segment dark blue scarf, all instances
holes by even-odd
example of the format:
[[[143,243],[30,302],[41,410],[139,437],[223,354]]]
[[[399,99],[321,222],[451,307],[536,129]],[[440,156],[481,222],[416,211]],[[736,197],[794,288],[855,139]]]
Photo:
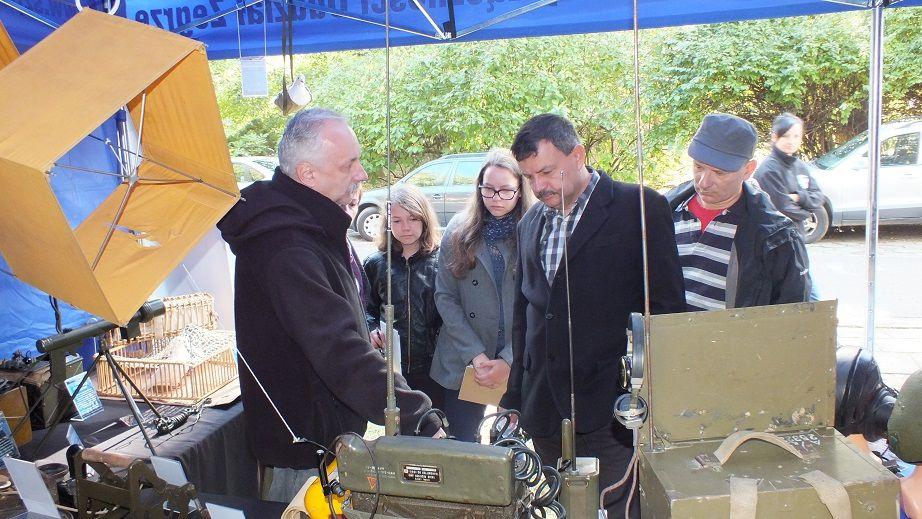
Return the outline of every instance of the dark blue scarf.
[[[515,230],[517,222],[515,217],[509,213],[504,218],[498,219],[491,214],[487,214],[483,231],[483,238],[489,245],[507,239]]]
[[[496,288],[499,305],[499,321],[501,325],[498,331],[497,342],[497,354],[503,348],[505,341],[504,331],[502,325],[504,321],[504,311],[502,303],[502,288],[505,269],[505,260],[498,244],[512,236],[516,228],[517,220],[513,215],[509,214],[499,220],[491,214],[488,214],[482,232],[483,238],[491,257],[492,275]]]

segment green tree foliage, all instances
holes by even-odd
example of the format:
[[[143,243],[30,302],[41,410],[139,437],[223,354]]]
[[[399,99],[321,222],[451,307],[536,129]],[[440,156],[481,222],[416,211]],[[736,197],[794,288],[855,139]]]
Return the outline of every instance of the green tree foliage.
[[[922,111],[922,7],[888,11],[885,20],[885,54],[884,77],[887,95],[886,109],[892,118],[918,117]]]
[[[791,111],[804,118],[807,132],[804,148],[808,154],[814,154],[856,133],[855,128],[863,117],[866,122],[866,91],[867,65],[866,38],[856,38],[862,31],[862,18],[849,14],[712,25],[675,30],[663,41],[651,66],[651,91],[663,94],[652,97],[651,112],[658,117],[656,135],[663,140],[673,136],[681,142],[690,138],[704,114],[714,111],[734,113],[753,122],[763,137],[768,138],[772,117],[784,111]]]
[[[590,163],[620,179],[636,180],[636,134],[633,97],[632,45],[629,32],[590,35],[507,40],[392,49],[390,57],[390,109],[391,170],[396,178],[425,161],[446,153],[482,151],[494,146],[509,146],[519,126],[530,116],[544,112],[557,112],[572,119],[588,150]],[[806,154],[811,157],[845,141],[866,127],[869,23],[868,13],[855,13],[651,30],[641,33],[641,101],[644,135],[645,182],[658,186],[670,181],[682,160],[687,143],[705,113],[716,110],[736,113],[754,122],[767,143],[771,119],[781,111],[794,111],[807,122]],[[387,164],[388,121],[384,50],[339,52],[295,57],[295,72],[305,74],[317,105],[338,110],[349,117],[364,149],[363,161],[375,185],[382,184]],[[885,119],[919,116],[922,108],[922,7],[887,10]],[[239,65],[234,61],[212,63],[220,107],[233,154],[272,154],[286,120],[268,99],[241,99]],[[273,94],[281,89],[281,59],[270,57],[270,89]]]
[[[792,111],[804,118],[807,131],[803,151],[808,156],[817,156],[867,128],[870,16],[864,12],[711,25],[673,30],[658,48],[651,65],[652,114],[657,138],[667,141],[670,135],[681,142],[688,139],[705,113],[716,110],[734,113],[754,122],[762,135],[767,139],[773,117],[783,111]],[[922,8],[886,10],[884,119],[897,119],[922,113],[919,93],[922,83]]]

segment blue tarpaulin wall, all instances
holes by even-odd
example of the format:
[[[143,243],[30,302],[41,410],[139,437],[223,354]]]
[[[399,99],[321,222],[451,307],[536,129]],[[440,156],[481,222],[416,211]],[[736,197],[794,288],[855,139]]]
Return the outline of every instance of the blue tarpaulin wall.
[[[57,161],[58,167],[53,168],[50,178],[52,188],[72,228],[77,227],[116,187],[119,181],[117,177],[99,175],[68,169],[67,165],[103,171],[117,171],[115,156],[100,139],[115,139],[115,122],[109,121],[92,133],[95,138],[88,137]],[[48,295],[18,280],[11,274],[8,266],[0,254],[0,349],[0,358],[7,358],[17,349],[34,352],[35,340],[55,333],[55,319]],[[92,316],[61,301],[60,305],[62,326],[72,328],[86,323]]]
[[[632,0],[454,0],[451,9],[448,0],[419,0],[422,10],[411,0],[391,0],[391,45],[400,46],[434,43],[626,30],[633,26]],[[281,53],[282,22],[288,18],[288,9],[277,3],[251,0],[123,0],[116,14],[203,41],[211,60]],[[385,0],[293,0],[294,52],[301,53],[384,47]],[[828,13],[864,8],[863,2],[807,0],[638,0],[641,28],[649,28]],[[0,358],[9,356],[15,348],[32,349],[35,339],[55,333],[53,314],[46,295],[14,279],[0,257]],[[76,8],[64,0],[0,0],[0,18],[21,53],[26,51],[76,13]],[[66,215],[74,226],[114,189],[116,178],[56,169],[52,182]],[[114,155],[97,140],[87,139],[58,162],[115,171]],[[63,324],[66,328],[82,324],[91,316],[62,304]],[[114,124],[108,123],[96,131],[100,138],[115,139]],[[103,10],[103,0],[83,0],[83,6]],[[901,0],[892,6],[922,6],[922,0]]]

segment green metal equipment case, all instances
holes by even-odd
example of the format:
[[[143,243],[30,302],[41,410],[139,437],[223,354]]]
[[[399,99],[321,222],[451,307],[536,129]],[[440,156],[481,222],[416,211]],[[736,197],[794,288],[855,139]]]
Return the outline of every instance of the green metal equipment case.
[[[651,412],[640,434],[640,475],[642,515],[646,518],[827,518],[898,518],[899,480],[874,459],[858,450],[834,428],[836,323],[834,302],[817,302],[706,312],[651,316],[642,391]],[[743,431],[770,433],[792,450],[757,439],[744,440],[722,465],[715,453],[727,437]],[[834,484],[815,487],[806,482],[818,470],[823,480]],[[731,515],[731,478],[735,486]]]

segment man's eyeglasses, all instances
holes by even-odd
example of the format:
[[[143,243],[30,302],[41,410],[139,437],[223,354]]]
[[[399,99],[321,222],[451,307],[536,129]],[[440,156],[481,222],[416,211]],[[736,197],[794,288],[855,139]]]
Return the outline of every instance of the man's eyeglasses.
[[[491,187],[482,185],[478,187],[480,194],[483,198],[493,198],[498,195],[501,200],[512,200],[515,196],[518,190],[508,189],[495,189]]]

